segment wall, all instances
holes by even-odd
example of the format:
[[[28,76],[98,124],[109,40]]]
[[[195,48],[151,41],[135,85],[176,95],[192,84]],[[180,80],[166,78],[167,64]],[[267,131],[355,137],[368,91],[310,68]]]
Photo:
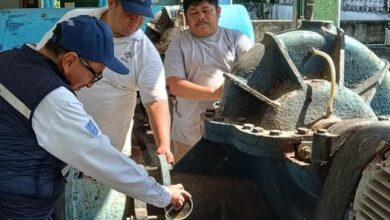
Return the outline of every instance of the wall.
[[[363,43],[368,44],[384,44],[385,40],[385,29],[390,27],[390,21],[341,21],[341,27],[345,32],[347,34],[357,39]],[[258,42],[263,38],[263,35],[266,31],[276,33],[293,28],[292,22],[288,20],[252,20],[253,25],[255,34],[255,41]]]
[[[341,21],[341,26],[344,31],[349,35],[364,43],[369,44],[384,44],[385,40],[385,31],[386,27],[388,27],[390,22],[382,21]]]
[[[252,20],[255,36],[255,42],[259,42],[262,39],[265,32],[269,32],[276,33],[293,28],[293,25],[292,21],[286,20]]]

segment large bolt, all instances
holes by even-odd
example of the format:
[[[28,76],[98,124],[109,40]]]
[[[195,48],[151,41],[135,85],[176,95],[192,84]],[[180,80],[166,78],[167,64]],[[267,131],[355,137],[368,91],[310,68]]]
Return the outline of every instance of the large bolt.
[[[261,127],[254,127],[252,130],[253,133],[260,133],[264,131],[265,130]]]
[[[298,129],[297,127],[298,134],[303,135],[304,135],[309,133],[309,129],[304,127],[299,127]]]
[[[299,158],[301,158],[305,160],[309,160],[311,156],[312,144],[312,142],[310,141],[302,141],[298,148],[298,149],[297,153]]]
[[[247,123],[242,125],[244,126],[242,128],[245,130],[251,130],[255,127],[253,126],[255,125]]]
[[[282,133],[282,131],[275,129],[274,130],[270,130],[270,135],[275,136],[281,135]]]

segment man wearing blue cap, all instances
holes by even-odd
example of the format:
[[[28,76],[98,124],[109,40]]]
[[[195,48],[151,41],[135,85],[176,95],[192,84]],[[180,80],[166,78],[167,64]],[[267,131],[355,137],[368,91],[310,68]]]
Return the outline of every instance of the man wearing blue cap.
[[[102,72],[105,66],[120,74],[128,74],[128,70],[114,55],[112,32],[107,25],[89,16],[81,16],[59,23],[55,28],[53,37],[39,51],[28,45],[0,53],[0,134],[0,219],[50,219],[55,202],[64,189],[64,181],[62,174],[65,162],[102,182],[124,193],[163,208],[172,202],[177,207],[181,207],[185,199],[190,196],[181,185],[166,187],[160,185],[133,161],[112,147],[109,140],[99,129],[92,118],[85,111],[73,92],[85,87],[90,87],[102,78]]]
[[[140,28],[143,24],[146,17],[153,17],[151,6],[151,0],[108,0],[109,8],[91,9],[76,9],[71,11],[64,15],[63,20],[83,14],[93,16],[107,23],[111,28],[114,34],[115,56],[130,69],[129,75],[119,75],[107,68],[104,72],[105,78],[95,84],[94,88],[81,90],[77,95],[88,113],[92,115],[103,132],[109,136],[113,145],[119,150],[128,155],[131,155],[131,133],[136,102],[137,90],[139,93],[142,101],[147,111],[157,146],[157,154],[166,155],[168,162],[173,163],[174,159],[170,149],[170,117],[166,90],[165,75],[163,65],[159,55],[157,51],[151,42]],[[50,37],[52,33],[48,33],[41,41],[40,46],[44,44]]]

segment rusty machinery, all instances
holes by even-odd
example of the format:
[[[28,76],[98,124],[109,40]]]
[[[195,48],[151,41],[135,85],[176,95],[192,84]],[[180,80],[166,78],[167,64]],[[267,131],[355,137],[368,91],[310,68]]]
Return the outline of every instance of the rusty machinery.
[[[241,58],[231,74],[225,74],[226,84],[222,100],[203,114],[203,137],[198,143],[174,168],[171,177],[174,182],[182,182],[194,196],[194,210],[189,219],[339,219],[346,217],[361,219],[388,219],[390,203],[389,169],[390,113],[390,78],[388,61],[380,59],[366,47],[327,22],[313,21],[303,21],[300,28],[276,34],[266,33],[262,42]],[[2,15],[10,17],[17,13],[9,22],[11,26],[7,30],[12,32],[14,37],[3,40],[0,49],[11,47],[16,39],[23,42],[40,39],[38,35],[30,36],[24,35],[22,23],[15,23],[25,16],[22,11],[4,11]],[[88,187],[72,189],[68,206],[83,207],[79,214],[88,209],[87,204],[77,197],[94,195],[90,200],[96,202],[96,195],[112,197],[109,191],[95,192]],[[66,11],[52,11],[51,14],[38,12],[42,34]],[[120,194],[109,206],[120,214],[129,206],[123,204],[127,199]],[[139,207],[137,215],[133,209],[134,218],[161,218],[149,211],[145,216],[145,205],[133,203],[132,208]],[[152,32],[157,35],[164,33],[152,25]],[[99,200],[98,208],[108,203]],[[108,211],[104,213],[113,216],[114,212]],[[180,23],[171,23],[175,29]],[[89,213],[94,213],[96,208],[91,208]],[[156,167],[148,169],[156,173]],[[167,45],[161,41],[161,46]]]
[[[363,44],[348,36],[340,29],[325,21],[302,21],[300,28],[276,34],[266,33],[263,40],[241,58],[231,73],[225,73],[225,89],[222,99],[202,115],[202,125],[203,137],[195,146],[173,169],[172,178],[184,184],[194,195],[195,207],[191,219],[379,219],[390,219],[390,158],[390,84],[389,61],[379,58]],[[169,10],[165,10],[165,17],[150,26],[152,39],[158,46],[167,45],[166,38],[159,38],[158,24],[169,23],[168,35],[180,31],[179,22],[169,22]]]
[[[302,26],[298,29],[276,34],[267,33],[262,41],[241,58],[231,74],[225,73],[225,89],[222,100],[203,114],[203,138],[174,169],[174,175],[194,175],[194,182],[197,175],[231,177],[236,177],[251,181],[264,196],[266,201],[274,210],[273,218],[290,219],[340,219],[353,216],[357,219],[390,219],[390,213],[390,175],[389,162],[390,123],[388,119],[390,112],[390,77],[388,61],[380,59],[363,45],[329,23],[318,21],[303,21]],[[260,217],[252,214],[244,219],[255,219]],[[236,212],[227,216],[239,216]],[[252,198],[255,204],[259,198]]]

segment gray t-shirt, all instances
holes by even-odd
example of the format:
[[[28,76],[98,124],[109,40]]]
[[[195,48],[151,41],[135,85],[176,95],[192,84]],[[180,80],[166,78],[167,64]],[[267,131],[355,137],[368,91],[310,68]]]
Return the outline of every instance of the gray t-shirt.
[[[252,47],[253,43],[244,35],[238,31],[220,27],[218,31],[214,35],[207,37],[197,37],[191,34],[188,30],[176,37],[170,44],[165,57],[164,66],[167,78],[174,76],[182,78],[203,86],[218,88],[223,84],[224,80],[223,73],[229,73],[235,63],[241,55]],[[212,105],[213,101],[209,101],[199,100],[200,101],[188,100],[178,97],[173,108],[172,140],[193,146],[201,137],[200,128],[200,114]]]

